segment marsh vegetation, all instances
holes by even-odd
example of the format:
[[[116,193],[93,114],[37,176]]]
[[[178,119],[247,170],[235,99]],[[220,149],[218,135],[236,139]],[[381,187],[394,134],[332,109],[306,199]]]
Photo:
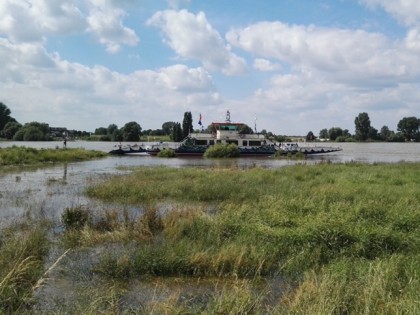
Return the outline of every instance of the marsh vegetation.
[[[86,150],[81,148],[77,149],[61,149],[57,147],[56,149],[37,149],[28,147],[24,147],[12,146],[14,147],[0,148],[0,166],[15,165],[22,165],[43,164],[48,163],[71,162],[83,161],[105,157],[107,154],[103,152],[91,150]]]
[[[142,167],[133,169],[129,175],[111,176],[87,189],[88,196],[119,205],[116,209],[97,214],[82,206],[64,209],[62,216],[62,230],[53,229],[51,223],[42,221],[0,231],[0,306],[4,312],[29,311],[65,313],[219,314],[420,314],[419,293],[420,247],[420,163],[377,164],[369,165],[357,163],[298,165],[276,169],[194,168]],[[78,279],[78,288],[74,288],[69,301],[63,296],[48,307],[42,305],[49,285],[54,285],[54,278]],[[61,272],[48,274],[49,282],[40,281],[63,253],[69,253],[56,266]],[[133,216],[128,210],[131,206],[141,209],[141,215]],[[80,288],[89,288],[89,293],[82,294]]]

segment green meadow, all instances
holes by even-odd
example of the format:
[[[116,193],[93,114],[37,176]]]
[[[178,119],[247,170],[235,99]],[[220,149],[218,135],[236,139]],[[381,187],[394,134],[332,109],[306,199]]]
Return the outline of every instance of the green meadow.
[[[82,206],[64,210],[62,218],[64,230],[53,239],[47,236],[49,222],[41,222],[44,228],[27,225],[23,228],[3,231],[0,240],[0,296],[0,307],[4,312],[30,310],[34,299],[34,289],[42,285],[47,267],[43,263],[50,247],[73,252],[100,249],[98,258],[88,269],[107,284],[108,290],[93,293],[95,300],[80,299],[76,305],[63,307],[55,313],[113,314],[117,313],[162,314],[419,314],[420,268],[420,163],[375,164],[371,165],[355,163],[339,164],[324,163],[316,165],[297,165],[274,169],[251,168],[247,169],[141,167],[133,169],[129,175],[112,176],[87,188],[86,193],[89,197],[117,205],[115,210],[95,215]],[[216,284],[210,292],[193,294],[186,298],[175,293],[166,297],[156,296],[140,305],[126,306],[128,283],[158,279],[164,284],[181,278],[192,282],[209,281]],[[273,300],[273,287],[265,284],[272,279],[281,279],[283,286]],[[142,215],[133,217],[126,209],[132,207],[141,209]]]
[[[75,149],[66,148],[64,149],[59,148],[53,149],[38,149],[27,147],[12,146],[8,148],[0,148],[0,166],[12,166],[27,165],[51,163],[84,161],[104,157],[108,154],[104,152],[81,149],[83,148]]]

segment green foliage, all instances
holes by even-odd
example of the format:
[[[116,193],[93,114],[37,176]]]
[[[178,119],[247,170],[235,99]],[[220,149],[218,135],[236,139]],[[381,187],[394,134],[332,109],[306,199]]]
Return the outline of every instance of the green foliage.
[[[134,122],[128,122],[122,129],[123,142],[124,141],[139,141],[142,129],[139,124],[133,121]]]
[[[14,118],[9,115],[11,115],[11,111],[10,110],[6,105],[1,102],[0,103],[0,131],[2,131],[5,127],[7,123],[12,122],[17,122]]]
[[[88,210],[80,206],[73,208],[66,208],[64,211],[61,216],[61,221],[66,230],[77,229],[81,229],[87,224],[88,224],[91,219],[91,218],[90,214]]]
[[[173,149],[167,148],[165,148],[161,150],[157,155],[158,157],[171,158],[176,157],[175,151]]]
[[[368,139],[371,126],[370,118],[366,112],[363,112],[358,115],[355,119],[355,133],[356,139],[360,141],[364,141]]]
[[[185,112],[184,115],[182,126],[182,132],[183,138],[185,138],[194,130],[193,127],[193,121],[191,112]]]
[[[407,141],[413,140],[420,141],[420,119],[419,119],[415,117],[405,117],[399,121],[398,126],[398,132],[399,130]]]
[[[179,142],[183,140],[184,138],[182,128],[180,123],[176,123],[172,131],[172,140],[175,142]]]
[[[25,165],[42,163],[61,162],[65,162],[89,160],[108,156],[105,152],[96,151],[80,149],[39,149],[13,146],[12,147],[0,149],[0,165]]]
[[[22,125],[16,122],[7,122],[5,126],[3,132],[3,134],[5,138],[11,140],[19,129],[22,128]]]
[[[23,225],[17,226],[13,226],[5,230],[0,230],[0,313],[9,314],[16,314],[21,313],[28,309],[33,301],[32,297],[34,287],[44,272],[44,259],[48,252],[48,242],[45,226],[34,226],[32,222],[30,226]]]
[[[203,157],[212,158],[225,158],[238,157],[240,154],[239,148],[234,144],[217,144],[213,146],[210,146],[206,151]]]

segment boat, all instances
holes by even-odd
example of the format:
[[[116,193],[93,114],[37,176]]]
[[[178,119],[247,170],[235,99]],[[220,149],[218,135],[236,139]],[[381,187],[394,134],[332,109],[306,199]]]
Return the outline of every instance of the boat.
[[[181,142],[173,147],[171,147],[167,144],[162,144],[154,146],[146,150],[147,153],[151,155],[156,155],[166,147],[174,150],[176,156],[180,157],[185,156],[203,156],[208,148],[217,144],[234,144],[239,148],[239,157],[262,157],[271,156],[276,153],[276,145],[265,138],[264,134],[252,133],[243,133],[243,131],[247,125],[243,123],[234,123],[230,121],[230,112],[227,111],[225,122],[213,122],[210,126],[210,132],[192,132]]]
[[[114,150],[109,151],[109,154],[118,155],[146,155],[146,149],[136,144],[132,145],[124,145],[118,144],[120,145],[116,145],[117,149],[112,149]]]
[[[284,142],[278,144],[278,154],[283,155],[301,153],[305,155],[323,154],[335,152],[342,151],[342,149],[338,147],[332,147],[304,144],[306,145],[301,145],[295,142]]]

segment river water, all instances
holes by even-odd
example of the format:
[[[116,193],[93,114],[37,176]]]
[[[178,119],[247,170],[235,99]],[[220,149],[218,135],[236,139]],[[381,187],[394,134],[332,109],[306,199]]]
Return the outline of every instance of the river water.
[[[324,162],[340,163],[353,162],[370,163],[420,162],[420,143],[345,143],[336,145],[342,147],[342,151],[323,155],[311,156],[304,160],[295,160],[267,158],[208,159],[200,158],[174,158],[168,159],[149,156],[112,156],[92,161],[16,168],[0,167],[0,229],[12,223],[27,220],[49,219],[55,222],[55,230],[60,230],[60,215],[66,208],[82,206],[92,211],[101,212],[108,209],[121,209],[121,206],[106,204],[88,198],[83,194],[86,187],[115,174],[120,174],[131,171],[123,167],[140,166],[196,167],[204,168],[213,167],[243,168],[243,169],[255,167],[276,168],[302,163],[312,164]],[[39,301],[36,308],[47,313],[59,310],[62,305],[77,305],[77,292],[81,291],[96,289],[97,282],[89,280],[85,282],[72,275],[71,270],[89,273],[93,259],[97,254],[95,248],[83,255],[84,251],[75,251],[61,263],[61,268],[37,294]],[[160,299],[166,293],[157,293],[156,288],[164,292],[167,285],[164,281],[158,285],[153,282],[143,282],[135,280],[131,280],[127,296],[143,297],[142,301],[129,300],[133,306],[144,304],[150,299],[147,292],[153,292]],[[68,148],[83,148],[108,152],[114,148],[115,143],[74,141],[66,143]],[[40,148],[51,148],[62,147],[62,142],[0,142],[0,148],[14,146],[12,145]],[[207,290],[206,285],[198,285],[192,280],[183,280],[181,287],[188,294],[199,295],[202,290]],[[267,279],[268,290],[278,299],[282,291],[283,279]],[[51,251],[47,267],[63,253],[57,249]],[[173,285],[169,285],[168,293],[174,290]]]
[[[376,163],[380,162],[393,163],[402,161],[413,162],[420,162],[420,143],[341,143],[333,146],[340,146],[343,151],[321,155],[310,156],[305,160],[296,161],[284,159],[264,158],[211,159],[199,158],[160,158],[146,155],[142,156],[110,156],[99,160],[83,162],[61,164],[45,167],[22,167],[10,170],[0,170],[0,227],[11,220],[40,213],[44,216],[57,220],[62,211],[67,207],[86,206],[90,208],[107,207],[84,196],[83,192],[86,186],[113,174],[120,174],[128,170],[123,171],[120,167],[143,166],[195,167],[205,168],[209,167],[248,168],[256,167],[275,168],[301,163],[313,164],[328,161],[335,163],[355,162],[370,163]],[[83,148],[107,152],[113,149],[116,143],[75,141],[66,143],[68,148]],[[13,145],[40,148],[51,148],[62,147],[62,142],[0,142],[0,147],[9,147]]]

